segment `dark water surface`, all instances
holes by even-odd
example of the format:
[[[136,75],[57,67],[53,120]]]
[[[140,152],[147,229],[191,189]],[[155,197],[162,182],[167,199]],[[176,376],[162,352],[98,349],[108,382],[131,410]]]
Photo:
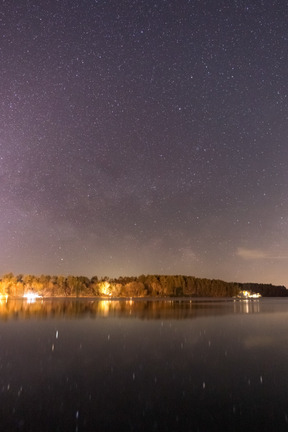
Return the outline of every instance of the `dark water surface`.
[[[253,302],[214,301],[151,301],[39,300],[32,304],[20,301],[2,302],[0,306],[0,431],[15,431],[128,431],[288,431],[288,301],[284,299],[261,299]]]

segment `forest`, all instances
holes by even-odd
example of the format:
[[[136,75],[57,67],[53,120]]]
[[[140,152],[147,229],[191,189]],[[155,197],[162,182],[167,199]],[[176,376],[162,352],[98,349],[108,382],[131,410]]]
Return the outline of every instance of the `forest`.
[[[100,278],[96,276],[89,278],[82,276],[57,276],[43,275],[39,276],[31,275],[15,275],[12,273],[4,274],[0,279],[0,296],[22,297],[28,293],[34,293],[44,297],[161,297],[233,297],[238,295],[241,290],[248,290],[259,293],[263,296],[288,296],[288,290],[283,286],[266,285],[264,284],[227,282],[218,280],[179,275],[142,275],[138,277]]]

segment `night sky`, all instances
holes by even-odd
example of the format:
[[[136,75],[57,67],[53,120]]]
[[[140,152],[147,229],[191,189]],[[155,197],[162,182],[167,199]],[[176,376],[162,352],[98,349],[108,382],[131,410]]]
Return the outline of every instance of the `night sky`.
[[[20,0],[1,0],[0,13],[0,273],[64,274],[110,276],[150,274],[181,274],[243,282],[261,282],[288,285],[288,96],[288,7],[286,1],[260,0],[102,0]]]

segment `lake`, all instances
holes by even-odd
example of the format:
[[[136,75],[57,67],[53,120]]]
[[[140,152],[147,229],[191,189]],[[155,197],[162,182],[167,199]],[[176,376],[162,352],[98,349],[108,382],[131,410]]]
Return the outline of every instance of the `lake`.
[[[20,300],[2,301],[0,306],[0,426],[2,431],[116,431],[120,429],[127,431],[244,431],[288,431],[288,299],[262,299],[254,301],[212,300],[207,299],[155,300],[97,300],[93,299],[55,300],[38,300],[34,303]]]

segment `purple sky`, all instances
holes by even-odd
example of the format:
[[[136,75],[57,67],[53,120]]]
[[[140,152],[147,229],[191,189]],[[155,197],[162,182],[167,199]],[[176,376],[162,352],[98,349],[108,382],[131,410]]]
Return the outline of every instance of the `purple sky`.
[[[0,273],[67,274],[109,276],[148,274],[182,274],[236,281],[267,282],[288,285],[288,142],[288,26],[288,9],[284,2],[269,0],[256,1],[172,0],[97,1],[87,0],[19,1],[2,1],[0,13],[0,111]]]

